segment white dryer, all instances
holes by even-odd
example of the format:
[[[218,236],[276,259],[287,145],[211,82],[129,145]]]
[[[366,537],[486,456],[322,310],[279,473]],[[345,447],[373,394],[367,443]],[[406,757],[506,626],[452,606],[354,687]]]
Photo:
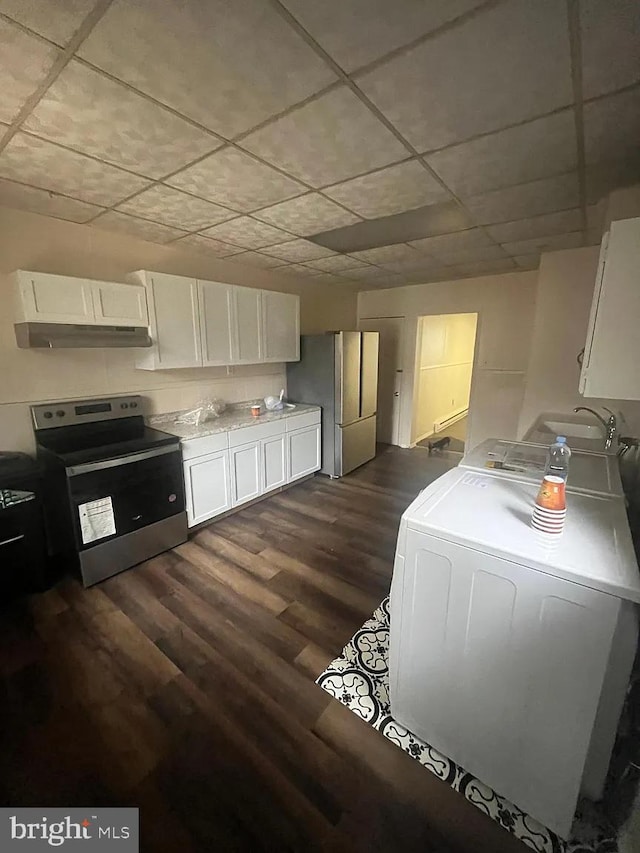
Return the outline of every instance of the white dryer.
[[[391,713],[396,720],[564,838],[568,837],[580,789],[593,798],[600,797],[637,644],[636,602],[640,602],[640,578],[622,500],[596,494],[570,493],[565,528],[560,536],[538,533],[529,524],[538,483],[457,468],[448,472],[424,490],[405,512],[400,526],[391,593],[390,668]]]
[[[546,464],[548,449],[547,445],[498,439],[487,439],[467,453],[460,463],[460,467],[515,479],[541,482]],[[583,492],[624,497],[618,458],[611,454],[578,451],[571,449],[571,455],[567,485],[569,491]]]

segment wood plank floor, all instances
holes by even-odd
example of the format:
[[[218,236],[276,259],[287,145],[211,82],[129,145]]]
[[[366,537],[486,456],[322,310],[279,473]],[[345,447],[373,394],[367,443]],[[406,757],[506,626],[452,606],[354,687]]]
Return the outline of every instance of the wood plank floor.
[[[2,668],[0,790],[3,805],[132,805],[141,807],[142,851],[219,851],[483,851],[515,853],[526,848],[314,684],[315,679],[388,592],[399,516],[416,494],[452,464],[422,452],[383,447],[375,460],[339,482],[317,477],[198,531],[187,544],[86,591],[73,579],[6,612],[1,619],[0,664]]]

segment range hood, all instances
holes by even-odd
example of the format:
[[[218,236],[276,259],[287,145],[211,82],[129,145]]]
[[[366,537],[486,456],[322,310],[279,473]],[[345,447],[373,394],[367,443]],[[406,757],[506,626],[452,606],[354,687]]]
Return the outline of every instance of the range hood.
[[[147,327],[137,327],[26,322],[14,325],[18,348],[45,348],[49,349],[68,348],[83,348],[150,347],[152,343]]]

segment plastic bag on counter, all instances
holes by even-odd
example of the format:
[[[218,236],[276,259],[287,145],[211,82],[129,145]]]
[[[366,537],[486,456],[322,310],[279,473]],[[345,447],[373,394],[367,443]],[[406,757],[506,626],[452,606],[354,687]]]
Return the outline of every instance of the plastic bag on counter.
[[[211,399],[198,401],[195,408],[185,412],[176,418],[177,423],[193,425],[200,425],[209,420],[212,420],[220,416],[226,409],[226,403],[221,399]]]

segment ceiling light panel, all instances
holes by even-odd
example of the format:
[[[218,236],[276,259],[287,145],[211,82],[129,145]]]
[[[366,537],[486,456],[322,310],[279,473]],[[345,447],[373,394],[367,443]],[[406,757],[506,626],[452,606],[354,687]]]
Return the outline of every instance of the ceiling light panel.
[[[373,114],[349,88],[343,86],[326,93],[243,139],[240,143],[243,147],[315,187],[331,184],[362,174],[381,166],[406,158],[408,149]]]
[[[0,154],[0,176],[16,180],[102,206],[110,206],[148,185],[148,180],[37,138],[18,132]]]
[[[451,144],[522,121],[570,104],[573,97],[570,67],[566,5],[555,0],[512,0],[500,4],[434,37],[357,79],[358,85],[418,151],[423,152]]]
[[[336,80],[335,74],[269,4],[261,0],[183,0],[179,3],[168,3],[164,0],[115,0],[82,45],[78,53],[90,62],[226,138],[231,138],[308,97]]]
[[[134,92],[130,89],[73,60],[47,91],[23,125],[24,129],[52,141],[89,154],[107,162],[153,178],[160,178],[220,146],[216,138]]]

